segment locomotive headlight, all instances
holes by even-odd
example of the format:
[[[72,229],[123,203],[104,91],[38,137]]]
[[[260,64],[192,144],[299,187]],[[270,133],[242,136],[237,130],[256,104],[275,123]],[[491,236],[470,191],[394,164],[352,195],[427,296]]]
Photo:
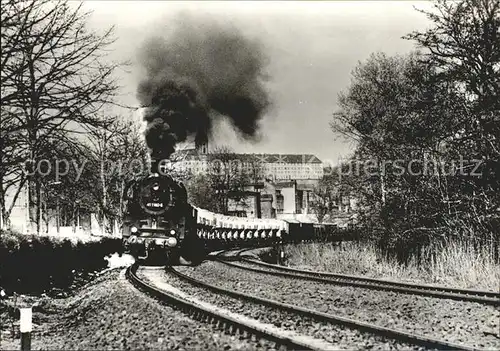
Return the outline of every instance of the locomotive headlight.
[[[158,183],[155,183],[152,188],[153,188],[154,191],[158,191],[159,189],[160,188]]]
[[[171,229],[170,232],[171,235],[175,235],[176,233],[175,229]]]
[[[177,244],[177,240],[178,239],[170,237],[172,238],[168,238],[166,241],[167,246],[172,247],[176,246]]]
[[[131,230],[132,233],[137,233],[138,229],[137,227],[133,226],[132,226],[130,230]]]

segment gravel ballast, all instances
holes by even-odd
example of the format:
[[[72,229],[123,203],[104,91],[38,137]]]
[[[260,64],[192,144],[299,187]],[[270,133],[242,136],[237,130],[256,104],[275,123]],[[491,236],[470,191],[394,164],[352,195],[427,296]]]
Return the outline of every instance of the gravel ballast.
[[[160,303],[134,288],[124,277],[123,270],[114,270],[103,275],[98,281],[82,290],[75,296],[65,299],[45,301],[34,313],[33,320],[32,349],[67,349],[92,350],[117,349],[199,350],[269,350],[275,345],[262,340],[253,341],[226,334],[207,324],[193,320],[182,313]],[[20,348],[20,340],[3,334],[0,349],[11,350]]]
[[[493,307],[474,303],[402,294],[351,287],[338,286],[316,282],[273,276],[239,269],[215,262],[207,262],[197,267],[180,267],[179,271],[206,282],[221,287],[320,311],[375,324],[385,327],[394,328],[452,342],[484,349],[500,349],[499,323],[500,313]]]
[[[237,299],[220,294],[211,292],[202,288],[196,287],[189,283],[185,282],[171,273],[166,273],[159,270],[155,271],[146,270],[138,271],[138,276],[154,285],[158,282],[165,281],[185,292],[202,300],[212,304],[246,316],[257,320],[263,323],[268,323],[283,329],[292,331],[331,343],[337,345],[336,349],[342,349],[346,350],[353,349],[400,350],[421,349],[418,347],[402,343],[328,323],[323,323],[290,313],[254,303]],[[176,267],[176,269],[184,270],[188,267]],[[251,290],[246,292],[253,294],[255,290]]]

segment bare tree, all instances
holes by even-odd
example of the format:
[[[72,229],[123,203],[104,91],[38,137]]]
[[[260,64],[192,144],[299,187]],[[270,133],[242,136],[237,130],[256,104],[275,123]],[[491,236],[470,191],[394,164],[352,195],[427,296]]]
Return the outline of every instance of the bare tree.
[[[3,229],[9,225],[9,216],[24,184],[26,179],[18,165],[21,160],[19,149],[21,145],[20,140],[16,132],[19,125],[16,114],[5,107],[10,101],[14,99],[16,92],[6,89],[6,85],[13,77],[14,72],[4,69],[9,66],[15,58],[17,48],[14,44],[19,40],[23,32],[29,29],[33,24],[28,19],[32,12],[48,1],[42,1],[27,7],[25,3],[13,0],[8,0],[2,3],[1,12],[1,31],[0,35],[1,39],[0,61],[2,67],[0,76],[1,98],[2,104],[1,108],[0,129],[0,228]],[[5,195],[11,187],[18,185],[9,207],[5,202]]]
[[[260,182],[264,180],[264,167],[262,161],[252,155],[244,155],[243,162],[243,166],[249,181],[255,184]]]
[[[415,41],[425,52],[399,57],[390,57],[382,53],[373,55],[353,71],[353,78],[348,89],[339,96],[339,109],[332,124],[333,130],[355,140],[358,144],[353,160],[364,165],[365,170],[357,176],[356,190],[361,199],[361,219],[367,233],[379,240],[380,248],[389,248],[404,260],[424,245],[446,239],[458,238],[479,243],[498,241],[499,176],[500,124],[498,119],[500,79],[500,2],[496,0],[463,0],[459,1],[437,0],[433,12],[424,12],[433,23],[432,27],[422,32],[415,32],[406,37]]]
[[[331,221],[335,215],[339,215],[340,206],[343,205],[345,200],[355,199],[360,197],[359,190],[360,186],[359,182],[359,178],[355,178],[352,174],[349,174],[349,165],[347,160],[344,161],[333,167],[325,168],[325,174],[315,186],[312,192],[312,197],[310,207],[317,217],[319,222],[327,221]]]
[[[216,200],[219,213],[227,214],[229,209],[229,202],[230,194],[237,191],[241,191],[248,182],[248,180],[244,173],[242,160],[229,147],[221,146],[214,149],[208,156],[209,167],[208,168],[209,175],[212,188],[215,192],[214,196]]]
[[[331,215],[334,210],[338,196],[338,185],[334,178],[330,176],[324,176],[315,187],[312,193],[312,199],[310,205],[312,210],[316,215],[320,223]]]
[[[187,185],[190,201],[197,206],[204,207],[209,210],[220,213],[228,214],[230,198],[237,201],[242,200],[236,195],[243,192],[245,187],[251,183],[252,179],[244,168],[244,160],[241,155],[235,153],[228,147],[222,146],[214,149],[207,155],[207,170],[206,174],[197,175],[190,180]]]
[[[97,126],[102,124],[96,113],[106,104],[111,102],[118,88],[112,74],[119,64],[107,60],[108,49],[114,41],[112,28],[100,35],[86,28],[90,12],[82,12],[82,5],[72,9],[68,1],[48,1],[31,0],[27,1],[7,1],[2,3],[1,11],[2,27],[1,82],[2,114],[1,127],[2,131],[1,140],[2,145],[0,183],[5,187],[14,185],[4,183],[16,178],[17,184],[20,188],[25,180],[16,165],[19,159],[30,160],[35,163],[42,159],[51,139],[56,139],[74,144],[73,136],[83,131],[81,125]],[[40,177],[35,174],[28,177],[30,196],[31,219],[40,232]],[[1,194],[2,215],[6,215],[4,187]]]
[[[100,224],[104,232],[111,232],[110,219],[121,221],[125,200],[123,196],[125,186],[128,181],[146,174],[149,170],[147,151],[143,136],[136,123],[130,120],[121,120],[113,117],[113,122],[105,128],[89,128],[87,141],[90,146],[86,152],[89,169],[94,170],[87,180],[88,184],[87,190],[92,196],[99,211]]]
[[[499,75],[500,51],[500,38],[498,34],[500,29],[500,0],[463,0],[459,1],[437,0],[434,4],[434,11],[421,11],[435,25],[423,32],[413,32],[405,38],[415,40],[420,47],[427,49],[429,53],[428,58],[430,62],[441,68],[448,78],[458,83],[464,84],[466,89],[476,98],[483,108],[499,107],[498,94],[500,87]]]
[[[449,142],[455,150],[467,155],[472,159],[482,159],[481,175],[473,185],[474,189],[473,194],[476,199],[482,198],[480,206],[475,200],[469,201],[475,212],[485,212],[487,217],[497,212],[500,205],[500,119],[499,115],[500,105],[500,22],[500,0],[463,0],[457,1],[439,0],[434,2],[434,11],[422,11],[434,25],[425,31],[411,33],[406,38],[414,41],[428,52],[427,61],[439,70],[441,80],[452,82],[455,86],[455,90],[461,93],[462,97],[460,103],[463,107],[461,125]]]

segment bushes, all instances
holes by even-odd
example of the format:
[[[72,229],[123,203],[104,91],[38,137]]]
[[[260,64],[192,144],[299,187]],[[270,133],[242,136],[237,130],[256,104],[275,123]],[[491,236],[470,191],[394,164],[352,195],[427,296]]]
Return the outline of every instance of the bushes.
[[[474,248],[473,243],[462,241],[455,241],[433,246],[428,246],[412,255],[404,265],[397,259],[386,254],[386,250],[381,250],[375,241],[366,241],[364,242],[344,242],[338,245],[327,243],[316,243],[293,245],[289,245],[285,247],[286,264],[290,266],[321,271],[358,275],[404,281],[419,282],[463,288],[470,288],[497,291],[500,274],[499,264],[496,260],[496,249],[493,245]]]
[[[458,243],[472,247],[476,251],[493,248],[493,258],[496,263],[500,263],[500,255],[498,254],[500,246],[500,216],[474,216],[470,214],[443,215],[439,221],[430,216],[426,218],[399,218],[390,207],[386,206],[381,211],[372,211],[361,213],[358,226],[359,232],[358,241],[374,243],[379,251],[392,259],[396,259],[399,263],[406,264],[416,257],[420,257],[423,252],[439,254],[446,245]]]
[[[0,287],[9,292],[13,291],[24,294],[40,294],[40,293],[67,289],[79,279],[83,280],[96,271],[106,268],[108,264],[105,257],[116,252],[121,252],[121,240],[104,238],[100,241],[88,242],[73,242],[67,239],[63,239],[14,234],[3,232],[0,237]]]

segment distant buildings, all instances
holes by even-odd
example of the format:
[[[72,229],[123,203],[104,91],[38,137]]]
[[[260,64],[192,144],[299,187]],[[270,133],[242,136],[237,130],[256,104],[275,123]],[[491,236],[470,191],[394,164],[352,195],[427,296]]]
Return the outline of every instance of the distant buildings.
[[[292,181],[272,182],[266,181],[249,185],[245,189],[242,193],[238,194],[237,199],[229,202],[229,214],[238,216],[258,218],[275,218],[300,219],[308,221],[315,221],[315,216],[312,214],[311,207],[313,185],[297,180]]]
[[[288,180],[318,180],[322,178],[324,173],[323,163],[315,156],[310,154],[236,154],[237,158],[231,162],[237,163],[241,170],[246,173],[252,175],[255,180],[283,181]],[[194,174],[200,174],[208,171],[210,162],[215,163],[224,158],[224,155],[210,154],[206,145],[202,145],[198,149],[192,148],[179,151],[173,155],[172,162],[170,166],[179,171],[188,172]]]
[[[231,160],[227,161],[226,154],[208,153],[208,146],[204,145],[198,148],[190,148],[179,151],[172,156],[172,161],[168,167],[182,173],[195,174],[207,174],[218,162],[230,162],[236,166],[235,168],[248,176],[251,184],[245,187],[244,191],[234,195],[234,199],[229,200],[229,214],[248,217],[271,218],[292,218],[315,221],[315,216],[311,214],[312,191],[324,174],[323,164],[315,155],[306,154],[231,154]]]
[[[100,235],[104,231],[100,228],[96,213],[96,209],[90,209],[78,206],[76,213],[72,213],[66,206],[61,206],[57,203],[47,203],[46,195],[49,191],[53,194],[58,194],[58,190],[46,186],[42,186],[40,194],[41,195],[40,218],[40,234],[53,236],[70,237],[94,234]],[[30,220],[30,213],[28,183],[27,181],[20,189],[16,197],[18,189],[17,185],[10,187],[5,194],[5,201],[7,208],[13,207],[9,217],[9,223],[1,223],[3,228],[9,228],[15,232],[26,234],[37,234],[37,226],[33,217]],[[118,234],[118,228],[115,221],[112,228],[113,233]],[[34,211],[34,204],[32,204],[31,211]],[[34,216],[36,212],[32,212],[31,216]]]

